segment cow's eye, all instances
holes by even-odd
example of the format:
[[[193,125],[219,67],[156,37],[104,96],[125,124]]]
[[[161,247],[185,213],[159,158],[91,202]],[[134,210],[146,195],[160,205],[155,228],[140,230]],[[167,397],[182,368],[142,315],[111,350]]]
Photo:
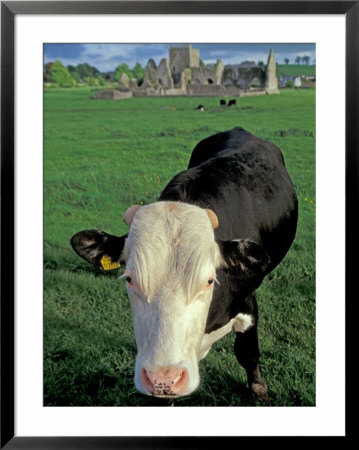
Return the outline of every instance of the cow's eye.
[[[133,286],[133,282],[131,277],[130,276],[126,276],[126,279],[125,277],[127,284],[128,282],[128,285],[131,289]]]
[[[207,287],[208,285],[208,287],[213,284],[214,280],[214,278],[210,278],[208,281]]]

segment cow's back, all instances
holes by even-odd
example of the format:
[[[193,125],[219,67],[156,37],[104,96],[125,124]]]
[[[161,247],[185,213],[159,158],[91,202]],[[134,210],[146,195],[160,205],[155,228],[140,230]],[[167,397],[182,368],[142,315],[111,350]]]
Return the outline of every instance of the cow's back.
[[[219,226],[215,231],[217,242],[238,239],[250,239],[262,245],[271,259],[271,263],[266,273],[270,272],[285,256],[294,238],[297,224],[297,200],[293,184],[286,170],[283,157],[279,149],[273,144],[257,137],[238,127],[229,131],[217,134],[201,141],[192,152],[188,169],[178,174],[171,180],[162,193],[159,200],[171,200],[185,202],[212,209],[218,217]],[[234,316],[239,310],[236,305],[234,309],[229,297],[226,301],[228,308],[218,322],[210,325],[212,315],[218,320],[218,313],[213,312],[218,309],[215,305],[223,302],[223,296],[228,296],[228,289],[223,293],[224,286],[232,284],[231,274],[221,270],[217,275],[222,281],[222,287],[216,287],[207,325],[207,332],[217,328],[225,323],[227,319]],[[249,294],[253,286],[240,286],[238,305]],[[258,286],[266,274],[261,274],[255,282]]]
[[[232,130],[217,134],[201,141],[193,150],[187,170],[174,177],[161,194],[160,200],[175,200],[195,204],[202,207],[213,209],[219,219],[219,227],[216,231],[216,237],[223,240],[246,238],[261,242],[275,264],[280,261],[288,249],[295,235],[297,219],[297,201],[294,188],[285,167],[283,157],[278,147],[268,141],[258,138],[238,126]]]

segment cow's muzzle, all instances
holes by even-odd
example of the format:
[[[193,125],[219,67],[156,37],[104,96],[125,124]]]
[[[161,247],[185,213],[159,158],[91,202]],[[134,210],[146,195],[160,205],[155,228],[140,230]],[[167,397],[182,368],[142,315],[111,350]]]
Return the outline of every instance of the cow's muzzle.
[[[189,377],[187,369],[183,367],[174,367],[171,366],[167,367],[161,367],[154,369],[148,369],[142,368],[141,373],[141,381],[146,391],[150,394],[163,397],[172,396],[178,396],[183,394],[188,385]]]

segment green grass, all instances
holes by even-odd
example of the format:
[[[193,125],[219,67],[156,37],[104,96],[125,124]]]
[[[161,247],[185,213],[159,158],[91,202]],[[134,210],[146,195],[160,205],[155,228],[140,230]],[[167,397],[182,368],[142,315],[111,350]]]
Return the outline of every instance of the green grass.
[[[44,91],[44,404],[50,406],[133,406],[162,405],[159,401],[138,393],[133,384],[136,351],[130,310],[123,282],[119,280],[117,271],[102,272],[89,265],[74,253],[69,243],[71,236],[82,229],[100,228],[110,233],[121,235],[127,233],[127,226],[121,221],[122,213],[133,204],[153,202],[170,179],[178,172],[186,168],[193,147],[203,138],[239,125],[259,136],[270,140],[279,146],[283,152],[288,170],[295,184],[299,200],[299,222],[297,236],[289,253],[277,269],[270,274],[257,292],[260,312],[259,333],[261,352],[261,370],[268,386],[272,406],[315,406],[315,90],[282,91],[280,95],[240,98],[235,109],[220,108],[218,98],[162,98],[91,101],[92,90],[82,89],[53,89]],[[245,372],[238,364],[233,352],[234,336],[230,334],[214,345],[206,359],[199,364],[202,378],[201,387],[191,396],[176,401],[176,406],[246,406],[256,404],[247,396]],[[206,106],[204,113],[195,109],[200,102]]]
[[[280,76],[280,75],[285,76],[315,76],[316,74],[316,66],[314,65],[307,65],[291,64],[285,65],[278,64],[277,67],[277,75]]]

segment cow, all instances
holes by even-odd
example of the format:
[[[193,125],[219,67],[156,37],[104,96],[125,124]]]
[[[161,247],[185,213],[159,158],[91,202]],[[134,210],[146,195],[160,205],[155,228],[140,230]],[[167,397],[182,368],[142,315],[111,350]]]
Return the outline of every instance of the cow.
[[[220,99],[220,106],[223,106],[221,107],[226,106],[226,100],[222,99]]]
[[[233,106],[235,106],[237,102],[236,103],[236,99],[233,99],[229,100],[227,107],[228,105],[228,107]]]
[[[296,192],[287,171],[281,151],[272,143],[257,137],[239,126],[231,130],[219,133],[200,141],[193,150],[187,169],[174,176],[154,203],[129,207],[122,218],[129,227],[129,233],[119,237],[100,230],[85,230],[74,235],[71,240],[74,250],[87,261],[99,267],[116,268],[121,262],[126,265],[123,276],[132,311],[137,350],[135,369],[135,387],[142,393],[158,397],[174,398],[191,394],[200,384],[199,361],[205,357],[214,343],[231,331],[235,333],[234,352],[239,363],[246,371],[250,391],[258,401],[269,401],[267,386],[259,370],[258,315],[256,291],[266,275],[280,263],[289,249],[296,233],[298,210]]]
[[[198,105],[196,109],[202,111],[206,110],[205,109],[203,105],[201,104],[199,105]]]

